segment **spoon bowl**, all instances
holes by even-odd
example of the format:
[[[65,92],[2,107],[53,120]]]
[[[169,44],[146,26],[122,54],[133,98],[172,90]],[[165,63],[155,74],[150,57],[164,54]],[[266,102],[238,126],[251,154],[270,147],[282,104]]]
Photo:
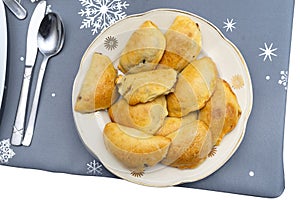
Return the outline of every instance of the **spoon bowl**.
[[[49,58],[50,58],[56,55],[60,52],[62,48],[64,43],[65,35],[64,26],[60,17],[58,14],[52,12],[45,15],[40,25],[37,39],[38,45],[39,50],[44,56],[39,72],[37,83],[34,96],[33,102],[29,119],[28,124],[22,144],[25,146],[30,146],[33,136],[39,101],[42,85],[44,74],[46,70],[47,65]]]
[[[58,14],[54,13],[48,13],[43,19],[39,28],[38,36],[37,41],[38,39],[38,47],[40,52],[46,56],[50,57],[55,55],[59,53],[61,50],[63,46],[64,40],[64,29],[62,21]]]

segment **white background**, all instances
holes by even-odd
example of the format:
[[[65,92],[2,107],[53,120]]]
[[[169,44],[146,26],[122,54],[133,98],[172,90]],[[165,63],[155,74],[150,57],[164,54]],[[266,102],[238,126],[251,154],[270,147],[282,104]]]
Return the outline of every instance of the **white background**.
[[[165,199],[185,199],[186,197],[204,199],[208,197],[211,199],[234,200],[260,199],[262,198],[216,192],[176,187],[158,188],[147,187],[134,184],[126,181],[108,178],[92,177],[53,173],[36,170],[14,168],[12,167],[0,166],[0,200],[11,199],[74,199],[102,199],[106,198],[121,199]],[[293,199],[299,194],[298,188],[300,177],[299,173],[300,169],[299,150],[300,135],[298,126],[300,123],[300,89],[300,18],[300,2],[297,1],[295,7],[291,58],[290,63],[287,107],[284,148],[284,158],[285,170],[286,188],[283,194],[278,199],[282,200]]]

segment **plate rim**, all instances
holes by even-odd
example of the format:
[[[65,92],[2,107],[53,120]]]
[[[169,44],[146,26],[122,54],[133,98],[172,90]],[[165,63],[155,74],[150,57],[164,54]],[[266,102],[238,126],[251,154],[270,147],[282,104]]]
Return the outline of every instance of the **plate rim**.
[[[211,175],[220,169],[223,165],[227,163],[237,150],[242,142],[245,135],[247,124],[252,111],[253,105],[253,91],[252,80],[250,74],[249,69],[245,60],[242,54],[235,44],[228,39],[221,31],[221,30],[208,20],[196,14],[184,10],[169,8],[160,8],[156,9],[152,9],[145,12],[138,13],[130,15],[118,21],[98,34],[86,49],[80,61],[80,65],[79,67],[73,83],[72,94],[72,109],[73,117],[79,137],[85,147],[91,155],[97,159],[101,162],[101,160],[85,143],[80,133],[80,128],[76,122],[75,112],[74,107],[75,103],[73,100],[73,95],[74,97],[76,83],[78,82],[78,76],[83,67],[82,68],[83,62],[86,58],[86,54],[94,45],[101,35],[105,33],[109,28],[117,25],[123,21],[132,18],[141,17],[150,14],[154,12],[162,12],[160,11],[170,12],[181,13],[185,15],[189,15],[202,21],[206,23],[215,30],[218,34],[226,43],[230,45],[237,54],[241,62],[247,77],[248,84],[250,89],[249,94],[247,110],[244,111],[245,115],[245,121],[242,125],[242,130],[241,134],[236,143],[230,152],[217,167],[211,170],[204,175],[198,177],[190,178],[180,181],[173,182],[169,184],[160,185],[150,184],[145,183],[141,181],[129,179],[123,176],[123,175],[112,169],[104,163],[102,163],[108,171],[124,180],[137,184],[146,186],[157,187],[168,187],[177,185],[185,183],[193,182],[201,180]]]

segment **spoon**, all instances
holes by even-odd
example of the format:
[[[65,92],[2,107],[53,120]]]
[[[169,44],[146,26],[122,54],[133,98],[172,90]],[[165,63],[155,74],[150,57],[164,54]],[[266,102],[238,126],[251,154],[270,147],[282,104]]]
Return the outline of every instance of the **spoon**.
[[[46,70],[47,64],[49,59],[59,53],[63,47],[65,35],[64,27],[61,19],[57,13],[50,13],[46,14],[41,23],[39,29],[38,36],[37,41],[38,39],[38,45],[39,51],[44,55],[43,60],[40,68],[36,87],[33,102],[29,119],[28,124],[22,144],[25,146],[30,146],[33,136],[39,101],[42,85],[44,74]]]

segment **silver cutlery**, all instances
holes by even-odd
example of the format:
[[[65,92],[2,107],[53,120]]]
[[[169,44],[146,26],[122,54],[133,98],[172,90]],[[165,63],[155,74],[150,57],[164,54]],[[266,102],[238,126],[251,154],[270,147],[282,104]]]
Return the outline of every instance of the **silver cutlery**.
[[[31,82],[31,77],[36,58],[37,52],[37,39],[39,27],[43,18],[44,18],[46,10],[46,1],[41,1],[36,7],[32,15],[27,33],[26,56],[25,65],[25,69],[23,78],[22,87],[19,99],[19,102],[12,133],[11,144],[17,146],[21,145],[23,138],[24,127],[26,115],[28,95]]]
[[[25,8],[16,0],[3,0],[3,1],[12,13],[19,19],[25,19],[27,15],[27,12]]]
[[[65,33],[63,24],[61,19],[58,14],[54,13],[49,13],[45,15],[45,16],[40,26],[38,34],[38,46],[39,50],[44,56],[39,72],[35,93],[31,110],[27,128],[24,137],[22,144],[25,146],[30,146],[32,140],[39,103],[39,99],[41,91],[43,79],[46,69],[48,61],[50,58],[58,54],[61,50],[63,46],[64,42]]]

